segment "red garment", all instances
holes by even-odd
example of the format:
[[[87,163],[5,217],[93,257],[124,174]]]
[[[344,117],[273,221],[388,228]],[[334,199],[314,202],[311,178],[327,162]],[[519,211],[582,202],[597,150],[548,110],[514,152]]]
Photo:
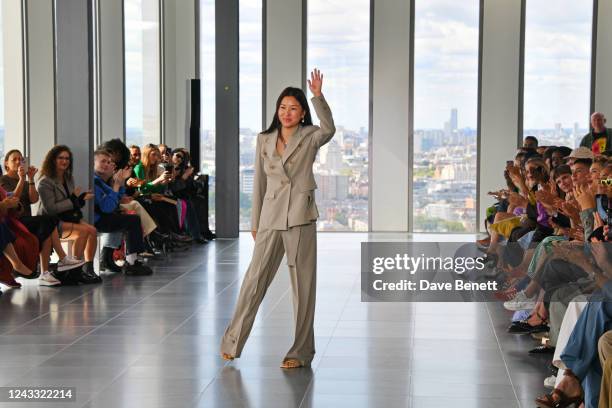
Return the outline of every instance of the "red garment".
[[[39,252],[39,242],[35,235],[29,232],[25,226],[16,218],[12,216],[0,216],[0,221],[6,221],[10,229],[15,235],[16,239],[13,245],[19,258],[30,270],[35,271],[38,262]],[[11,264],[5,256],[0,254],[0,278],[11,277],[13,269]],[[5,190],[0,187],[0,201],[4,200],[7,195]]]

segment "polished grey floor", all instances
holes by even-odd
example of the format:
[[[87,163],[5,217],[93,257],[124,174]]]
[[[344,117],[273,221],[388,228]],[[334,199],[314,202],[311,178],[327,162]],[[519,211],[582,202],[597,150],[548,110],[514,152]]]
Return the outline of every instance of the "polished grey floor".
[[[278,367],[292,340],[292,312],[287,269],[282,266],[260,309],[255,326],[241,358],[228,364],[218,357],[219,340],[232,313],[241,279],[249,261],[253,243],[249,235],[242,234],[240,240],[220,240],[156,263],[152,277],[105,276],[103,285],[59,288],[40,287],[28,281],[21,290],[5,290],[0,299],[0,386],[76,386],[77,403],[0,403],[0,407],[197,407],[494,407],[531,407],[533,397],[542,392],[546,360],[529,357],[526,351],[536,344],[531,338],[505,334],[509,316],[497,303],[360,303],[360,242],[367,240],[393,240],[407,238],[401,235],[320,233],[319,238],[317,306],[315,330],[317,353],[311,369],[284,371]],[[421,240],[447,240],[439,235],[410,237]]]

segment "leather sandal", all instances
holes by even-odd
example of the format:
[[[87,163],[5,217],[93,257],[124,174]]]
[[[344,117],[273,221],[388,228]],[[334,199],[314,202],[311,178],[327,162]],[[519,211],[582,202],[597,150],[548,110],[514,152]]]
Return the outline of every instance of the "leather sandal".
[[[584,392],[580,384],[580,379],[570,370],[566,368],[564,375],[570,376],[576,379],[581,388],[580,395],[574,397],[570,397],[562,391],[556,388],[549,394],[536,398],[535,402],[539,408],[566,408],[571,406],[578,407],[584,400]],[[555,394],[559,399],[554,399]]]
[[[236,358],[235,357],[227,353],[221,353],[221,357],[226,361],[232,361]]]
[[[280,368],[287,369],[292,369],[310,366],[307,364],[303,364],[300,360],[293,358],[287,358],[285,359],[284,359],[280,367]]]

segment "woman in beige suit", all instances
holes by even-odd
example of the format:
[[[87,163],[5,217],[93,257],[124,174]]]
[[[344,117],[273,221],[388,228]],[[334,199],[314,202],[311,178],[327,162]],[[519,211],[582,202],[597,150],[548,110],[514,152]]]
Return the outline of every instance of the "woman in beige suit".
[[[289,87],[282,92],[277,101],[275,115],[269,129],[258,135],[256,149],[252,217],[252,233],[255,243],[253,257],[242,284],[234,315],[222,339],[221,354],[224,359],[229,360],[239,357],[250,332],[259,306],[285,254],[290,273],[293,296],[295,327],[295,341],[282,362],[281,368],[296,368],[310,365],[315,353],[313,324],[314,320],[316,280],[316,221],[318,213],[314,199],[316,186],[312,169],[319,148],[331,140],[335,132],[331,111],[321,92],[323,76],[316,68],[312,73],[308,85],[313,95],[312,102],[320,122],[320,126],[313,126],[309,108],[305,94],[301,89]]]

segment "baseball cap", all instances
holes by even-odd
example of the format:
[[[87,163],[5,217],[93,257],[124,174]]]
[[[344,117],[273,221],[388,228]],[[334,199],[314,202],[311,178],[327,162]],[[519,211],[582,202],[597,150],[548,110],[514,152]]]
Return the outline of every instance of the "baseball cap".
[[[565,158],[572,159],[587,159],[594,160],[594,155],[590,148],[585,147],[578,147],[572,151],[570,155]]]

